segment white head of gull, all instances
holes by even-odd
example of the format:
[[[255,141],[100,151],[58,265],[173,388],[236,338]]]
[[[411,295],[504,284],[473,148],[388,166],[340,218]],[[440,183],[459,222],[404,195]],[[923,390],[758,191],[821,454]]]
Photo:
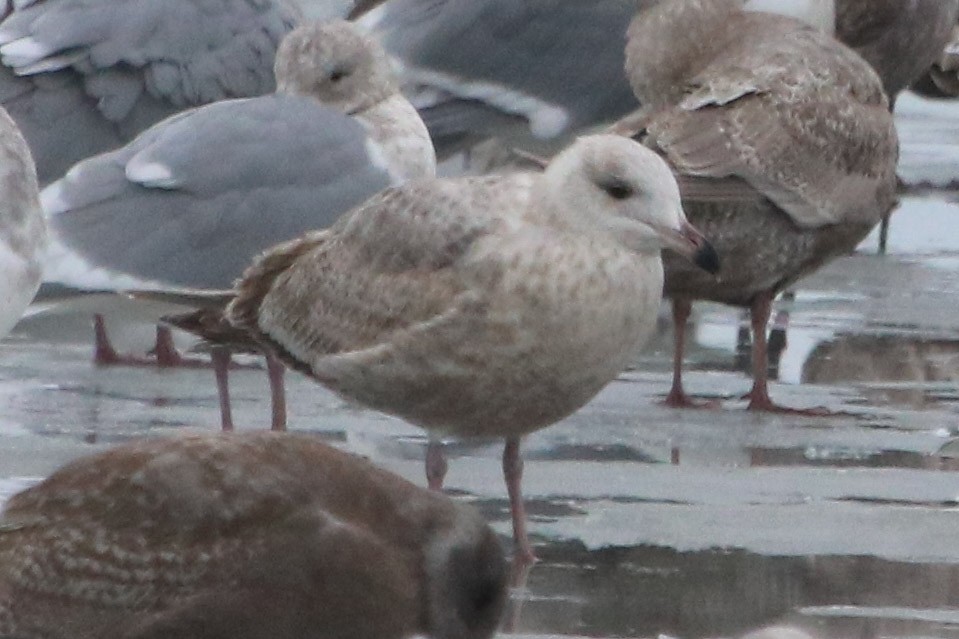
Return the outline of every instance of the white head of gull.
[[[147,130],[124,148],[83,161],[43,191],[42,200],[57,241],[52,250],[46,278],[80,288],[143,290],[148,289],[226,289],[257,254],[268,247],[312,229],[327,227],[340,215],[383,188],[435,172],[435,155],[426,129],[415,110],[400,93],[383,48],[345,21],[335,21],[299,26],[282,41],[276,56],[278,94],[242,100],[224,101],[171,117]],[[215,353],[224,428],[233,428],[225,380],[229,354],[222,348]],[[281,366],[271,361],[270,376],[275,401],[273,428],[285,427]],[[104,363],[122,361],[101,338],[97,353],[111,353]],[[197,321],[176,321],[181,328],[195,329]]]
[[[765,329],[774,295],[831,259],[849,252],[895,204],[898,141],[881,80],[860,56],[822,31],[790,17],[744,10],[742,0],[670,0],[638,14],[628,30],[627,73],[639,100],[650,108],[645,124],[644,142],[665,156],[679,176],[684,205],[692,220],[714,241],[727,266],[717,277],[706,276],[667,255],[665,294],[673,299],[676,336],[673,388],[667,399],[668,405],[687,406],[693,403],[683,392],[681,375],[684,328],[692,300],[703,299],[752,308],[754,383],[749,407],[759,410],[782,410],[768,396]]]
[[[303,639],[316,636],[361,639],[407,639],[415,635],[441,639],[488,639],[496,630],[506,597],[508,568],[498,538],[473,508],[416,486],[357,457],[327,446],[313,436],[261,433],[136,441],[74,462],[9,500],[0,518],[0,635],[5,637],[96,638],[234,637],[248,639]]]
[[[0,108],[0,301],[0,338],[6,335],[19,319],[39,288],[42,270],[40,259],[46,240],[46,227],[40,207],[36,171],[26,142],[15,124],[6,111]]]
[[[227,319],[276,351],[284,361],[353,401],[398,416],[437,435],[505,437],[504,472],[509,492],[518,558],[532,559],[521,493],[520,437],[564,418],[585,404],[630,363],[655,326],[663,283],[661,248],[666,245],[714,273],[719,260],[710,246],[686,220],[671,171],[659,157],[634,142],[614,136],[582,137],[552,161],[544,173],[450,179],[421,179],[383,191],[324,231],[314,232],[264,252],[238,283],[236,297],[227,308]],[[427,453],[427,474],[431,487],[441,487],[446,467],[435,439]]]

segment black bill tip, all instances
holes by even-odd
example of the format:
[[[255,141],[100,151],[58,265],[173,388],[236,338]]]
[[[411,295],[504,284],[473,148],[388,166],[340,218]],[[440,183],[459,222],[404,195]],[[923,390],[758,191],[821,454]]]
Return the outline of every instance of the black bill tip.
[[[718,254],[709,242],[704,242],[693,255],[693,263],[704,270],[711,274],[717,274],[721,268],[720,259]]]

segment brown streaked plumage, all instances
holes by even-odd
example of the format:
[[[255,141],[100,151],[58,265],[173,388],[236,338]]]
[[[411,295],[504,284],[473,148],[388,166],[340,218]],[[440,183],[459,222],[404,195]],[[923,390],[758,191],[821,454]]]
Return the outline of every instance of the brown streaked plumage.
[[[959,97],[959,25],[954,25],[949,40],[928,72],[913,85],[914,90],[927,97],[946,98],[952,98]]]
[[[859,53],[878,72],[891,103],[895,102],[896,96],[918,79],[941,57],[959,17],[959,0],[836,0],[836,37]]]
[[[894,205],[898,141],[880,79],[862,58],[818,29],[784,16],[742,11],[740,0],[675,0],[640,13],[630,27],[626,69],[640,101],[649,106],[646,143],[666,156],[680,177],[687,214],[715,243],[725,266],[716,277],[703,277],[667,255],[665,295],[673,299],[676,328],[674,383],[666,403],[678,406],[692,404],[682,389],[681,371],[685,320],[692,301],[701,299],[751,307],[754,332],[754,383],[750,398],[751,409],[778,410],[767,395],[765,330],[773,297],[783,288],[837,256],[850,251]],[[659,65],[668,53],[688,50],[692,51],[666,68]]]
[[[899,93],[922,78],[925,73],[930,84],[948,86],[949,82],[934,63],[945,60],[944,51],[959,17],[959,0],[836,0],[836,37],[852,48],[869,62],[880,76],[892,109]],[[879,240],[879,252],[885,254],[888,238],[889,216],[884,216],[881,221]]]
[[[211,435],[140,441],[74,462],[9,501],[0,520],[0,635],[29,639],[90,639],[179,637],[249,639],[345,638],[356,639],[404,639],[417,633],[445,639],[481,639],[493,635],[506,597],[507,571],[500,543],[474,509],[413,485],[353,455],[333,449],[312,437],[271,432],[239,435]]]
[[[663,161],[636,143],[613,136],[582,137],[553,161],[544,173],[453,179],[422,179],[383,192],[327,229],[266,251],[245,274],[227,311],[228,321],[256,336],[286,362],[347,398],[392,414],[439,435],[506,437],[503,464],[511,505],[518,558],[531,561],[533,552],[526,535],[521,483],[520,437],[558,421],[584,405],[629,363],[654,326],[662,289],[660,250],[666,244],[714,271],[717,258],[700,234],[685,222],[675,181]],[[426,458],[431,487],[442,486],[444,464],[433,444]]]

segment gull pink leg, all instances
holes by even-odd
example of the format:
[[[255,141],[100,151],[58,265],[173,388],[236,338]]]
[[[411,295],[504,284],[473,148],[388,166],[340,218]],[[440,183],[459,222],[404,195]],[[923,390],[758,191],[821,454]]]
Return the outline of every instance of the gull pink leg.
[[[517,437],[511,437],[506,439],[503,456],[503,465],[504,477],[508,492],[513,526],[514,550],[514,556],[517,562],[531,564],[536,561],[536,557],[528,538],[526,522],[526,513],[521,490],[521,484],[523,472],[523,461],[520,455],[520,447],[521,439]]]
[[[674,343],[672,387],[663,402],[667,407],[678,408],[717,408],[717,402],[705,401],[697,401],[686,394],[682,383],[682,373],[685,345],[686,326],[691,312],[691,303],[688,299],[675,298],[672,303],[672,311],[674,323]]]
[[[272,417],[271,430],[284,432],[287,428],[287,416],[285,386],[284,380],[285,374],[285,368],[281,361],[271,352],[267,352],[265,356],[267,365],[269,382],[271,393]]]
[[[428,443],[425,462],[425,468],[428,486],[432,490],[438,491],[442,490],[448,467],[443,450],[443,444],[439,441],[435,440],[431,438]]]
[[[211,350],[211,358],[215,376],[219,401],[221,416],[221,426],[223,431],[233,431],[234,427],[232,419],[231,403],[230,399],[228,379],[231,360],[231,354],[229,348],[217,346]]]

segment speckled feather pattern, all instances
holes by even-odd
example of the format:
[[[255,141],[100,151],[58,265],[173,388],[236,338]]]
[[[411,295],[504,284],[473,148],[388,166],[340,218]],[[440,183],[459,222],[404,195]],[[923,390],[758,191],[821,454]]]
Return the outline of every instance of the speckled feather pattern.
[[[42,271],[40,256],[46,244],[47,231],[39,201],[38,181],[31,153],[21,133],[6,111],[0,108],[0,301],[0,338],[6,335],[19,319],[39,287]]]
[[[723,269],[717,277],[704,276],[667,255],[665,295],[748,305],[759,292],[777,291],[831,259],[851,250],[895,204],[895,167],[898,155],[898,140],[879,77],[856,53],[818,30],[790,18],[768,14],[740,12],[738,0],[720,0],[708,6],[701,0],[677,0],[638,15],[630,29],[629,53],[631,81],[641,100],[656,105],[648,124],[647,144],[663,153],[679,173],[698,183],[696,192],[684,193],[684,205],[692,223],[708,236],[723,259]],[[679,55],[671,70],[656,69],[667,44],[676,54],[688,40],[696,42],[693,55]],[[709,197],[710,180],[719,193],[732,181],[740,184],[722,197]]]
[[[607,235],[575,232],[558,225],[529,202],[539,176],[520,174],[509,176],[417,181],[381,194],[328,230],[268,252],[245,275],[228,313],[231,321],[260,335],[292,364],[343,395],[435,431],[465,435],[519,435],[550,424],[578,409],[627,364],[652,330],[661,289],[661,263],[656,252],[643,256],[627,250]]]
[[[723,267],[717,275],[709,275],[668,252],[664,252],[665,281],[664,296],[707,300],[738,306],[750,306],[757,294],[770,291],[779,292],[831,260],[849,253],[868,235],[875,223],[829,225],[811,229],[801,229],[784,213],[767,200],[756,197],[750,201],[731,206],[726,203],[684,201],[689,220],[710,239],[723,260]]]
[[[830,223],[878,221],[887,211],[893,199],[898,140],[878,76],[859,56],[827,35],[789,18],[759,13],[732,12],[723,22],[723,28],[740,35],[712,53],[712,60],[682,81],[683,94],[677,103],[656,113],[649,125],[651,143],[663,151],[682,174],[710,177],[740,176],[787,212],[798,225],[809,228]]]
[[[71,464],[41,484],[10,499],[0,522],[0,636],[102,638],[128,636],[164,636],[165,632],[190,632],[189,636],[228,636],[242,627],[245,637],[308,637],[322,626],[330,637],[399,638],[430,630],[434,589],[448,590],[453,605],[463,583],[429,583],[446,577],[447,550],[462,549],[460,560],[481,562],[468,569],[493,577],[492,588],[502,587],[502,554],[495,537],[475,512],[416,487],[349,454],[334,450],[311,437],[259,433],[240,436],[199,436],[135,443]],[[495,590],[490,605],[499,605]]]

